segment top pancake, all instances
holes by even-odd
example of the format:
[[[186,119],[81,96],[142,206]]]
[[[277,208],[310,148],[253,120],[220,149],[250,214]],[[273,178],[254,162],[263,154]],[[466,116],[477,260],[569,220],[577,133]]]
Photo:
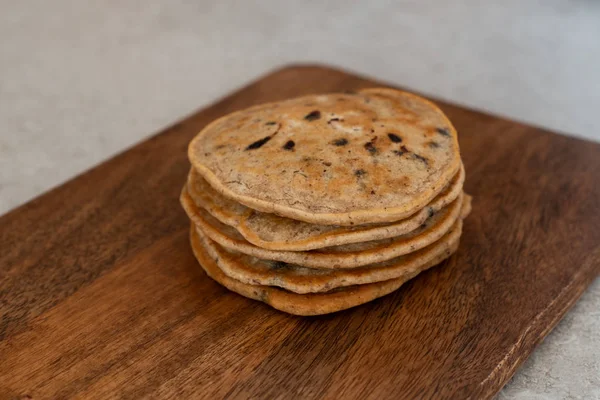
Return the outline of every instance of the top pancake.
[[[196,136],[189,146],[189,157],[195,169],[222,195],[257,210],[316,224],[350,225],[397,221],[419,211],[444,188],[460,167],[460,157],[456,131],[448,119],[433,103],[412,94],[390,89],[367,89],[351,94],[315,95],[257,106],[228,115],[210,124]]]

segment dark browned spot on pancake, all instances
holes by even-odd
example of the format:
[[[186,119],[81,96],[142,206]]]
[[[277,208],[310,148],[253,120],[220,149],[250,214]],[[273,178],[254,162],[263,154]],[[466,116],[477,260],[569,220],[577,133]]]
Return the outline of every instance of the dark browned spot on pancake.
[[[333,123],[331,122],[342,121],[340,118],[336,117],[334,118],[332,118],[327,121],[328,125],[329,124]]]
[[[344,146],[348,144],[348,140],[345,138],[340,138],[333,141],[332,144],[336,146]]]
[[[224,148],[226,146],[223,144],[219,145],[218,145],[214,148],[217,150]]]
[[[290,151],[292,151],[293,150],[295,146],[295,142],[291,140],[288,140],[283,147],[283,149]]]
[[[351,90],[346,90],[342,93],[346,94],[353,95],[359,94],[355,91]]]
[[[370,195],[375,195],[375,191],[373,190],[372,189],[370,193],[372,194]]]
[[[373,129],[371,129],[370,132],[373,133],[376,131]]]
[[[440,144],[434,141],[430,141],[426,144],[431,148],[439,148],[440,146]]]
[[[442,128],[438,127],[437,129],[436,127],[436,132],[441,135],[444,136],[449,137],[451,136],[450,131],[446,128]]]
[[[271,136],[267,136],[263,138],[254,142],[246,147],[245,150],[250,150],[257,149],[261,147],[271,139]]]
[[[321,118],[321,112],[317,110],[314,110],[305,116],[304,119],[308,121],[313,121]]]
[[[323,163],[324,165],[329,167],[330,166],[333,164],[330,162],[326,162],[324,161]]]
[[[360,177],[364,176],[367,172],[366,171],[362,169],[357,169],[359,170],[355,170],[354,173],[355,176],[360,178]]]
[[[393,153],[399,156],[401,156],[406,152],[398,150],[397,150],[393,150]]]
[[[428,207],[428,216],[429,218],[433,216],[435,213],[433,208],[432,207]]]
[[[400,143],[402,142],[402,138],[401,138],[397,135],[394,133],[387,133],[388,137],[392,142],[396,143]]]
[[[274,121],[269,121],[265,123],[265,125],[270,126],[278,124]]]

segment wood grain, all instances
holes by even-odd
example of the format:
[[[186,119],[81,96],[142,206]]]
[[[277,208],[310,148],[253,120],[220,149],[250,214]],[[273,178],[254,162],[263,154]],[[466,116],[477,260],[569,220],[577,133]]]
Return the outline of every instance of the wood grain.
[[[332,315],[308,318],[292,317],[231,293],[213,282],[198,268],[187,240],[188,221],[176,200],[187,173],[186,145],[203,126],[217,116],[255,104],[304,94],[345,90],[383,85],[327,67],[295,66],[281,69],[44,195],[0,218],[0,398],[218,398],[490,398],[496,393],[600,272],[600,145],[557,135],[529,126],[443,103],[442,107],[459,130],[461,148],[467,171],[466,190],[474,196],[473,212],[466,222],[460,250],[448,262],[419,276],[398,291],[372,303]]]

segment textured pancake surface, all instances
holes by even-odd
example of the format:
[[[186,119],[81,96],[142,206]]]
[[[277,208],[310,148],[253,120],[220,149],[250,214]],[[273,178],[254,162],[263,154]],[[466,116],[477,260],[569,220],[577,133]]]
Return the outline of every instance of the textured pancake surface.
[[[189,156],[194,168],[223,196],[257,210],[316,224],[345,225],[391,222],[410,216],[428,204],[448,183],[460,168],[460,157],[456,131],[444,114],[433,103],[412,94],[390,89],[367,89],[351,94],[312,95],[280,102],[260,105],[228,115],[211,123],[196,136],[189,146]]]

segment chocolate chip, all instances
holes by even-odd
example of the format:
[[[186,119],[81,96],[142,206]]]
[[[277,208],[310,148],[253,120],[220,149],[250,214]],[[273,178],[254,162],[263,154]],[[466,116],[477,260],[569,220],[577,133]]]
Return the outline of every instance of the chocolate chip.
[[[371,141],[364,144],[364,148],[368,151],[373,155],[375,155],[376,154],[378,150],[377,149],[374,145],[378,138],[379,137],[375,136],[370,140]]]
[[[271,139],[271,136],[267,136],[257,141],[256,141],[245,148],[245,150],[250,150],[257,149],[261,147]]]
[[[426,144],[431,148],[438,148],[440,147],[439,143],[438,143],[434,141],[431,141]]]
[[[313,121],[321,118],[321,112],[317,110],[314,110],[305,116],[304,119],[309,121]]]
[[[281,269],[287,267],[287,263],[279,261],[272,261],[271,264],[271,268],[274,269]]]
[[[377,153],[377,149],[373,144],[372,142],[368,142],[364,144],[364,147],[367,151],[373,155]]]
[[[396,143],[400,143],[402,142],[402,138],[401,138],[397,135],[393,133],[387,133],[388,137],[392,142]]]
[[[290,140],[288,141],[287,141],[283,147],[283,149],[290,151],[294,149],[295,143],[294,141]]]
[[[332,144],[336,146],[344,146],[348,144],[348,140],[345,138],[340,138],[333,141]]]
[[[270,126],[278,124],[274,121],[268,121],[270,122],[266,122],[265,125]]]
[[[334,118],[332,118],[327,121],[328,124],[331,124],[332,122],[341,121],[341,119],[336,117]]]
[[[373,190],[372,189],[370,193],[372,194],[370,195],[375,195],[375,191]]]
[[[432,217],[435,213],[432,207],[429,207],[428,210],[428,216],[429,218]]]
[[[360,170],[355,170],[354,173],[355,176],[360,178],[361,177],[365,175],[366,173],[366,171],[362,169],[358,169]]]
[[[452,136],[447,128],[438,128],[440,127],[436,128],[436,132],[441,135],[448,137]]]
[[[303,177],[308,179],[308,176],[306,174],[299,170],[294,170],[296,171],[293,171],[294,176],[295,174],[299,174],[299,175],[303,176]]]
[[[403,145],[400,148],[400,150],[393,150],[394,154],[401,156],[406,153],[410,153],[410,151],[405,147],[407,146]]]

